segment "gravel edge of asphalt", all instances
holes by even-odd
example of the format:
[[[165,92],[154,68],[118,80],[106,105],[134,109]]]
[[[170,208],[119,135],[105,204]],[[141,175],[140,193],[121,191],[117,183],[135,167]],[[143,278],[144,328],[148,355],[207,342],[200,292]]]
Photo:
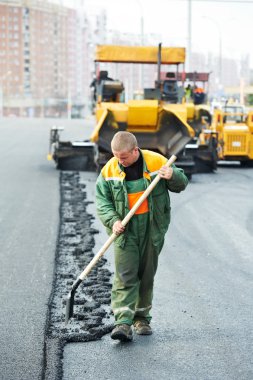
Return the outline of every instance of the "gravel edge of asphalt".
[[[99,232],[90,226],[94,217],[87,212],[87,205],[92,202],[87,201],[86,186],[80,180],[79,172],[60,172],[60,199],[58,236],[56,246],[52,288],[48,303],[48,308],[45,326],[42,374],[42,380],[61,379],[63,375],[63,350],[66,343],[73,342],[85,342],[97,340],[112,330],[112,324],[109,317],[111,313],[109,308],[111,284],[110,282],[111,272],[103,267],[108,261],[103,257],[92,270],[89,275],[79,287],[75,296],[75,303],[74,316],[67,326],[63,326],[65,306],[66,290],[70,290],[72,283],[80,274],[83,269],[91,260],[94,255],[92,251],[95,245],[94,235]]]

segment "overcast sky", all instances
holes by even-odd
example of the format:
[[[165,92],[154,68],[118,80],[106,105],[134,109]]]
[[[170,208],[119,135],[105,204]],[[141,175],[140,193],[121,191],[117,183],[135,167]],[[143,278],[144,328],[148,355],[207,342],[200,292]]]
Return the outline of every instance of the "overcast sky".
[[[240,59],[241,55],[251,54],[251,65],[253,68],[253,46],[252,42],[253,30],[253,0],[191,0],[192,18],[191,50],[205,53],[211,51],[215,54],[219,55],[220,45],[222,49],[222,56],[230,58]],[[153,33],[160,34],[162,38],[162,42],[164,46],[179,46],[188,47],[188,18],[189,0],[82,0],[59,0],[58,2],[70,5],[76,7],[82,2],[88,13],[93,14],[104,8],[107,12],[107,25],[108,29],[116,29],[125,32],[141,33],[141,18],[143,18],[144,29],[144,33]]]

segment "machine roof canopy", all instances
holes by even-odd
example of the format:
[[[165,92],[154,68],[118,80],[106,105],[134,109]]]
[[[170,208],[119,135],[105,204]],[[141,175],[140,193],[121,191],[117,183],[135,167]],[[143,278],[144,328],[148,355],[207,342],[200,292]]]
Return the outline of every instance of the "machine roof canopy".
[[[105,62],[128,63],[138,63],[157,64],[158,60],[158,46],[136,46],[102,45],[97,45],[96,50],[95,62]],[[161,64],[179,64],[185,62],[185,48],[177,47],[161,47]]]

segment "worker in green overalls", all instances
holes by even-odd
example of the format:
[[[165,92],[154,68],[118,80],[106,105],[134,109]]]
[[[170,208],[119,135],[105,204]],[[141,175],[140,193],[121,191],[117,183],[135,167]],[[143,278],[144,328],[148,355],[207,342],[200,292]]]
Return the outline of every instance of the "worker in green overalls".
[[[98,215],[110,235],[113,231],[119,236],[114,240],[115,272],[111,297],[111,304],[115,319],[115,325],[110,338],[125,341],[132,341],[132,324],[137,334],[144,335],[153,334],[150,324],[151,318],[150,312],[152,305],[154,277],[157,269],[159,255],[164,243],[164,238],[170,222],[170,200],[168,191],[177,192],[183,191],[189,182],[182,169],[177,168],[174,164],[170,167],[164,166],[168,160],[163,156],[152,151],[139,149],[134,135],[128,132],[117,132],[112,139],[111,148],[114,155],[102,169],[96,183],[96,203]],[[159,172],[161,179],[148,197],[141,205],[125,228],[121,222]]]

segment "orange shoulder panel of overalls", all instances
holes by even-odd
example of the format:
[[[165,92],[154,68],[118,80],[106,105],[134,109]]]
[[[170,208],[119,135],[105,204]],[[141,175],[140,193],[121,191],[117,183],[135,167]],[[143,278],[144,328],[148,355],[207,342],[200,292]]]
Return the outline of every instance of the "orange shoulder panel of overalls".
[[[118,165],[118,160],[114,157],[112,157],[102,169],[101,171],[102,175],[105,179],[110,178],[117,178],[117,177],[121,178],[121,173],[120,169]]]
[[[158,153],[147,150],[141,150],[144,158],[144,160],[149,171],[150,172],[154,172],[158,170],[164,165],[165,165],[168,160],[165,157]]]

